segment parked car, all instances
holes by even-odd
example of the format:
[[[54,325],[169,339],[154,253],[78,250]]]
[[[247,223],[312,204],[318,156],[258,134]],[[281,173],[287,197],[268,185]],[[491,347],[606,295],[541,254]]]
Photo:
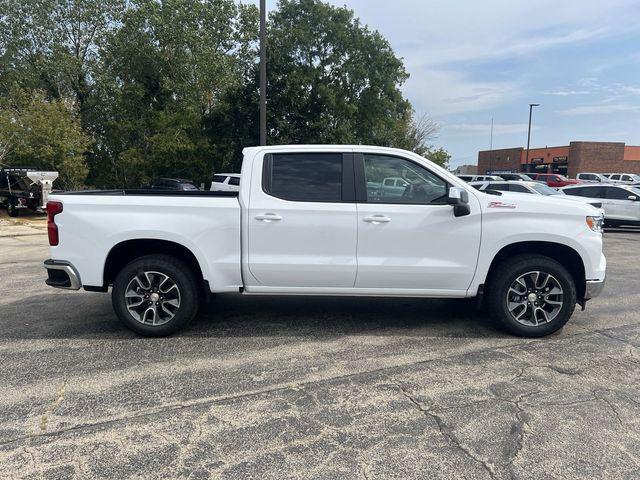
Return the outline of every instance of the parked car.
[[[240,174],[228,173],[222,173],[220,174],[215,174],[212,181],[210,191],[239,191],[240,181]]]
[[[565,186],[579,184],[583,183],[581,180],[571,179],[559,174],[550,174],[535,174],[534,180],[541,181],[545,183],[550,187],[555,188],[560,188]]]
[[[626,185],[614,184],[606,184],[588,185],[583,185],[566,187],[561,190],[567,195],[574,196],[601,201],[605,214],[605,224],[608,226],[633,225],[640,225],[640,188]]]
[[[606,260],[602,252],[601,215],[590,205],[534,195],[512,195],[508,198],[480,192],[441,167],[412,152],[384,147],[299,145],[245,148],[239,192],[135,191],[82,192],[53,195],[48,205],[48,228],[51,258],[45,262],[50,287],[106,292],[112,286],[112,302],[117,316],[130,328],[143,335],[159,336],[174,333],[193,319],[207,292],[231,292],[247,294],[478,298],[504,327],[516,335],[539,337],[560,329],[570,318],[575,306],[599,294],[605,281]],[[407,184],[403,191],[383,198],[367,186],[387,178],[403,178]]]
[[[614,173],[609,175],[608,180],[609,183],[622,184],[636,184],[640,183],[640,175],[634,174]]]
[[[533,181],[532,177],[526,174],[520,173],[500,173],[499,175],[503,180],[512,181]]]
[[[457,175],[457,177],[467,182],[478,181],[504,180],[501,176],[495,175]]]
[[[469,184],[481,191],[494,191],[520,193],[549,196],[553,196],[557,199],[561,200],[576,201],[587,203],[601,210],[603,202],[589,199],[580,199],[567,195],[562,191],[550,187],[545,184],[534,181],[529,182],[519,181],[508,181],[502,182],[492,181],[490,182],[472,182]],[[604,215],[604,211],[600,212]]]
[[[151,189],[166,190],[189,191],[199,191],[200,189],[190,180],[183,179],[163,178],[159,178],[152,182],[152,184],[148,187]]]
[[[576,179],[589,183],[593,183],[608,182],[608,178],[601,174],[595,173],[591,173],[581,172],[576,175]]]
[[[27,209],[34,211],[45,208],[49,196],[52,190],[53,183],[58,177],[58,172],[52,171],[42,171],[34,167],[12,167],[8,168],[0,169],[0,204],[6,208],[9,216],[14,217],[19,215],[20,210]]]

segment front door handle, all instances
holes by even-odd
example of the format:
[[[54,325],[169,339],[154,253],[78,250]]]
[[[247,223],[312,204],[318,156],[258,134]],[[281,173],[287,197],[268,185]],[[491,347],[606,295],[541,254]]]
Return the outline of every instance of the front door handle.
[[[365,217],[364,216],[363,221],[374,224],[387,223],[391,221],[391,219],[390,218],[383,215],[374,215],[372,216]]]
[[[255,215],[255,219],[261,221],[265,221],[263,222],[269,223],[273,221],[280,221],[284,218],[283,217],[277,214],[273,213],[267,213],[263,214]]]

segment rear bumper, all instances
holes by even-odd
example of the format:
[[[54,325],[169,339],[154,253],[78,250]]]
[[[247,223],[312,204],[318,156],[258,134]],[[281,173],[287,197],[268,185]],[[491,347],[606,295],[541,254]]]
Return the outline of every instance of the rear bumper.
[[[600,280],[586,280],[585,295],[584,301],[589,300],[596,297],[600,295],[605,285],[605,279]]]
[[[79,290],[82,286],[79,274],[70,262],[49,259],[44,262],[44,267],[47,271],[48,277],[45,283],[50,286],[57,288],[73,290]]]

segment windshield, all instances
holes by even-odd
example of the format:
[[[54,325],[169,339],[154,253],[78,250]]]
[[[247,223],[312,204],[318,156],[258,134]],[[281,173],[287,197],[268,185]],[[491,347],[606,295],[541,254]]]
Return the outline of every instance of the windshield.
[[[629,187],[628,189],[634,193],[635,194],[640,196],[640,187]]]
[[[562,195],[563,193],[548,186],[544,184],[535,183],[537,184],[531,186],[537,192],[542,195],[548,196],[551,195]]]

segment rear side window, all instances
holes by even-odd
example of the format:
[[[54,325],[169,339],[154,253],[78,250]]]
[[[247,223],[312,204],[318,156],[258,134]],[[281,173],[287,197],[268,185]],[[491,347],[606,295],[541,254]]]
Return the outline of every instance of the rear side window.
[[[601,187],[579,187],[575,188],[571,188],[562,191],[568,195],[579,196],[593,198],[603,198],[604,193],[604,189]]]
[[[511,190],[509,184],[503,183],[495,183],[493,184],[489,184],[487,187],[488,190],[507,191]]]
[[[620,179],[620,175],[612,175],[611,174],[610,179],[614,180],[618,180]]]
[[[285,154],[275,154],[265,157],[265,165],[263,181],[263,187],[266,193],[285,200],[315,202],[342,202],[342,177],[343,157],[342,153],[287,153]]]
[[[238,186],[240,185],[240,177],[230,177],[229,181],[229,185]]]
[[[218,183],[224,183],[227,177],[223,175],[214,175],[213,180],[213,182]]]

